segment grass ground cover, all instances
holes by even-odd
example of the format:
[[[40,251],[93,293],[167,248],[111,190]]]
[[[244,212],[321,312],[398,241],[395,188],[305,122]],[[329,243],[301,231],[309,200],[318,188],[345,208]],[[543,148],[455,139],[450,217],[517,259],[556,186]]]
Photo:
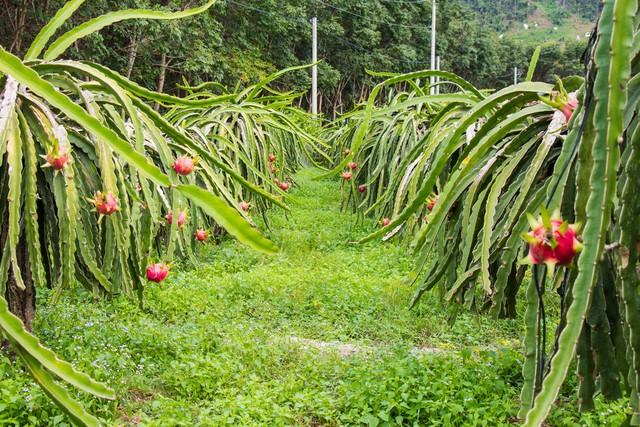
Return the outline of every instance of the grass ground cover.
[[[336,182],[311,180],[316,171],[306,170],[297,176],[297,186],[290,198],[291,212],[271,211],[269,236],[282,248],[278,256],[259,255],[230,240],[201,248],[199,266],[177,265],[169,281],[148,287],[144,310],[125,298],[88,304],[84,295],[68,295],[57,306],[46,303],[50,295],[43,291],[35,328],[44,343],[81,369],[117,389],[119,400],[114,404],[85,400],[86,404],[109,425],[185,426],[250,425],[442,425],[508,425],[515,422],[521,383],[521,321],[460,314],[454,324],[446,322],[450,315],[435,295],[427,295],[413,311],[406,308],[413,290],[407,280],[413,265],[405,247],[374,242],[363,245],[349,244],[377,227],[373,220],[354,226],[354,216],[339,210],[340,185]],[[69,424],[36,384],[5,355],[0,355],[0,425],[32,426]],[[600,404],[598,414],[578,416],[573,400],[575,381],[565,387],[561,403],[549,420],[550,425],[620,425],[622,404]],[[348,356],[342,355],[345,346],[352,350]]]

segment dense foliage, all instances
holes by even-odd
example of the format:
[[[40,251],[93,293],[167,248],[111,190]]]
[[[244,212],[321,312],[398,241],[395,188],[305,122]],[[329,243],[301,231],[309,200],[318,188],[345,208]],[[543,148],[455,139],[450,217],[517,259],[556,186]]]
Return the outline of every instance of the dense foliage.
[[[405,72],[429,67],[431,1],[408,2],[379,0],[370,1],[228,0],[219,2],[207,12],[184,20],[158,23],[144,20],[122,22],[80,40],[68,50],[69,57],[98,62],[147,87],[162,92],[185,94],[175,85],[183,83],[183,77],[193,86],[208,81],[217,81],[228,87],[258,81],[277,70],[307,63],[311,60],[310,16],[319,17],[319,37],[321,110],[331,115],[338,111],[345,111],[364,96],[373,82],[364,70]],[[513,82],[513,66],[524,69],[534,48],[533,43],[517,41],[510,33],[500,40],[498,29],[483,23],[484,19],[500,20],[520,1],[496,2],[469,2],[474,9],[457,0],[438,0],[438,53],[442,58],[442,68],[454,72],[482,88],[502,87]],[[0,27],[0,44],[19,57],[24,53],[37,31],[62,4],[62,0],[39,2],[15,0],[6,2],[0,13],[7,25]],[[563,41],[550,41],[544,50],[537,76],[539,80],[552,81],[554,75],[571,75],[578,64],[585,42],[577,42],[573,36],[565,36]],[[124,1],[99,0],[85,3],[65,26],[71,27],[90,18],[117,8],[151,7],[175,10],[189,3],[182,0],[130,0]],[[306,91],[310,83],[308,73],[300,71],[284,78],[277,85],[282,90]],[[515,17],[520,25],[526,21],[526,8],[520,8]],[[530,2],[546,10],[545,2]],[[596,5],[598,0],[592,0],[584,3]]]

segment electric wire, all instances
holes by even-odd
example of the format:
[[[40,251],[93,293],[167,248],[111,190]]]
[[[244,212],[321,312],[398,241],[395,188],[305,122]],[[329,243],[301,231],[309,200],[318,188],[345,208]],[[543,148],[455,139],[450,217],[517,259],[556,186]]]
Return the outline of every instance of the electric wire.
[[[432,1],[430,0],[378,0],[385,3],[390,3],[409,4],[424,4]]]
[[[254,6],[245,3],[237,0],[227,0],[227,2],[259,13],[265,15],[272,16],[270,17],[276,16],[282,19],[292,22],[308,24],[309,20],[308,19],[285,16],[279,13],[270,11]],[[377,55],[377,53],[358,44],[346,38],[334,33],[328,32],[326,35],[340,41],[344,44],[362,52],[372,55]],[[398,62],[402,62],[409,66],[426,66],[430,63],[426,61],[421,61],[409,60],[405,58],[397,59],[399,58],[390,58]],[[325,4],[330,7],[333,7],[331,5]],[[324,3],[319,0],[314,1],[319,1],[324,4]]]
[[[368,19],[366,16],[358,14],[336,6],[332,5],[321,0],[313,0],[316,2],[340,12],[348,14],[352,16],[357,17],[364,19]],[[391,26],[406,28],[417,29],[431,29],[431,26],[419,25],[411,25],[395,23],[387,22],[384,24]]]

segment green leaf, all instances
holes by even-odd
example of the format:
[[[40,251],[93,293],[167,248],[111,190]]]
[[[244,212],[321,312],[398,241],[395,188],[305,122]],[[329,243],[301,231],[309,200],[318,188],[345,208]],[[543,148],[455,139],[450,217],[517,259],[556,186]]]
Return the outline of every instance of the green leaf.
[[[28,246],[29,262],[31,272],[34,282],[39,283],[44,283],[45,279],[45,274],[43,265],[39,231],[39,221],[37,207],[37,175],[38,163],[36,153],[35,142],[31,134],[26,120],[23,115],[19,112],[20,127],[22,136],[23,150],[25,159],[24,176],[24,194],[25,200],[24,213],[25,233]]]
[[[467,128],[473,124],[481,117],[501,103],[511,98],[513,105],[518,104],[518,96],[523,94],[527,95],[520,99],[525,103],[533,93],[548,93],[553,87],[545,83],[522,83],[504,89],[476,104],[456,125],[455,130],[452,134],[447,136],[446,144],[443,144],[443,152],[435,159],[419,192],[403,211],[396,217],[392,219],[391,224],[385,229],[393,229],[405,221],[422,206],[433,190],[433,186],[442,170],[447,166],[452,154],[464,144],[461,138]],[[380,230],[365,237],[358,242],[362,243],[380,237],[384,234],[386,230]],[[539,114],[545,111],[542,106],[529,107],[531,114]],[[367,130],[363,130],[363,135]],[[516,114],[520,116],[521,112]]]
[[[529,82],[532,81],[533,75],[535,71],[541,52],[541,46],[537,46],[532,56],[527,73],[525,81]]]
[[[37,338],[29,333],[25,330],[21,320],[9,312],[7,303],[5,299],[0,296],[0,328],[8,339],[52,373],[77,388],[98,397],[112,400],[115,399],[115,392],[101,383],[95,381],[85,374],[77,371],[68,363],[59,359],[52,351],[42,346]]]
[[[45,392],[77,425],[87,427],[99,427],[102,425],[99,420],[87,412],[78,401],[72,398],[68,392],[63,387],[56,383],[51,374],[44,369],[41,364],[26,351],[18,346],[18,354],[32,376]]]
[[[182,98],[163,93],[156,92],[143,87],[112,70],[99,64],[88,62],[83,63],[92,67],[99,71],[104,75],[115,81],[120,86],[136,96],[157,102],[161,104],[174,105],[197,106],[212,106],[227,101],[235,99],[236,94],[229,94],[217,96],[212,96],[202,99],[194,99]],[[48,67],[46,63],[41,67]]]
[[[81,107],[40,77],[37,73],[22,63],[20,59],[0,47],[0,71],[10,75],[23,85],[27,87],[34,93],[45,99],[51,104],[63,112],[71,119],[83,127],[92,134],[107,144],[133,166],[137,168],[140,173],[160,185],[169,187],[170,179],[154,165],[150,163],[144,155],[134,150],[129,143],[122,139],[112,130],[106,127]]]
[[[203,189],[193,185],[177,185],[176,189],[191,200],[233,236],[243,243],[259,251],[271,254],[278,252],[276,246],[270,241],[265,238],[254,228],[248,223],[244,219],[237,211],[229,206],[220,198]]]
[[[9,178],[9,192],[7,197],[9,206],[8,240],[11,257],[12,272],[18,287],[24,290],[25,288],[16,252],[20,235],[20,229],[22,193],[21,189],[22,185],[22,144],[17,114],[13,110],[11,116],[8,120],[7,124],[8,128],[7,133],[7,162]]]
[[[141,101],[135,100],[135,105],[151,119],[156,126],[174,140],[195,151],[201,157],[215,166],[218,167],[238,181],[244,187],[255,194],[262,196],[277,205],[288,210],[287,206],[273,195],[256,185],[246,179],[240,174],[219,160],[213,157],[213,155],[206,150],[196,144],[192,139],[185,135],[182,131],[168,123],[163,117]]]
[[[216,0],[212,0],[199,7],[178,12],[171,12],[140,9],[135,9],[112,12],[92,19],[65,33],[52,43],[44,55],[44,60],[53,60],[57,58],[70,46],[78,40],[116,22],[133,19],[172,20],[192,16],[204,12],[214,4]]]
[[[44,47],[49,40],[58,29],[66,23],[66,22],[77,9],[83,4],[85,0],[69,0],[41,30],[35,38],[24,57],[25,62],[38,58]]]

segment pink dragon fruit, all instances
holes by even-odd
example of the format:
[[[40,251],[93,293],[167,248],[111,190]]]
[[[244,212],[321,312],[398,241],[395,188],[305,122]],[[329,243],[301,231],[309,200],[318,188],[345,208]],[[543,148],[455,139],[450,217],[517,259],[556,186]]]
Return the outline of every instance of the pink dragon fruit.
[[[64,148],[60,148],[57,153],[53,150],[44,156],[47,162],[45,166],[50,167],[56,171],[60,171],[64,169],[68,163],[70,159],[70,155],[68,151]]]
[[[111,215],[119,210],[118,199],[111,193],[97,192],[95,196],[91,201],[94,205],[98,213],[102,216],[107,216]]]
[[[194,238],[198,241],[203,243],[207,240],[209,236],[209,232],[206,230],[202,229],[198,229],[194,234]]]
[[[179,156],[174,162],[173,167],[176,173],[180,175],[186,176],[192,173],[195,168],[196,163],[196,159],[186,156]]]
[[[529,220],[532,229],[529,233],[524,233],[522,237],[529,245],[529,252],[526,258],[521,262],[535,265],[544,264],[548,266],[551,275],[555,265],[567,266],[572,264],[577,254],[581,251],[582,247],[578,233],[579,226],[573,224],[569,224],[561,219],[558,213],[554,213],[553,217],[549,217],[547,212],[544,209],[542,214],[537,220],[528,214]]]
[[[148,266],[146,270],[147,280],[153,282],[159,283],[166,279],[169,273],[169,268],[167,264],[161,263],[155,263]]]

